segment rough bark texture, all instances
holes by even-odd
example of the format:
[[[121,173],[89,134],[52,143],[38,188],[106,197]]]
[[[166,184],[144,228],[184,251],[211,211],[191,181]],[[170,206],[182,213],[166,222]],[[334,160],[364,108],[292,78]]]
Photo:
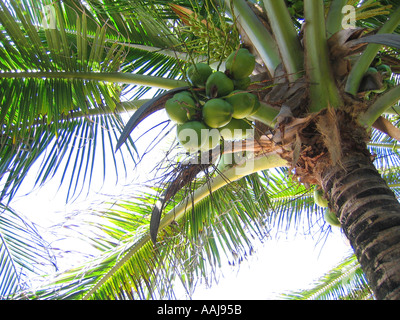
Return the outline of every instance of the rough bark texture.
[[[364,153],[357,153],[352,154],[348,152],[339,164],[323,171],[321,184],[330,201],[332,207],[341,223],[343,230],[350,242],[364,271],[377,300],[400,300],[400,205],[392,192],[375,168],[369,156]]]

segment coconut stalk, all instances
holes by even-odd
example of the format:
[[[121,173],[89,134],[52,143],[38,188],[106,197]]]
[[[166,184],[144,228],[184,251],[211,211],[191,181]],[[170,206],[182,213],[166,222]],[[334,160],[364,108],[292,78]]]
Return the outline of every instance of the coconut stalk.
[[[260,101],[260,107],[257,111],[257,112],[248,117],[250,121],[251,120],[255,120],[263,123],[269,126],[270,127],[274,127],[276,120],[277,115],[278,116],[279,112],[280,111],[276,109],[264,102]]]

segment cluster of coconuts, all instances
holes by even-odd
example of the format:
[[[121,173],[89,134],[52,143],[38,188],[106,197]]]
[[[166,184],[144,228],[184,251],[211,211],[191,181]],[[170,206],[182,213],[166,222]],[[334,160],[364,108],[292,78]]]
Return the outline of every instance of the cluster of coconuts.
[[[251,122],[246,119],[259,109],[260,103],[256,95],[245,91],[250,84],[250,78],[255,66],[255,58],[246,48],[240,48],[229,55],[225,62],[225,72],[215,71],[207,64],[202,62],[191,65],[187,71],[187,77],[193,87],[203,90],[189,90],[177,93],[173,97],[166,101],[165,108],[168,116],[177,126],[177,138],[181,145],[189,152],[193,152],[210,150],[218,145],[221,139],[230,140],[246,138],[252,127]]]

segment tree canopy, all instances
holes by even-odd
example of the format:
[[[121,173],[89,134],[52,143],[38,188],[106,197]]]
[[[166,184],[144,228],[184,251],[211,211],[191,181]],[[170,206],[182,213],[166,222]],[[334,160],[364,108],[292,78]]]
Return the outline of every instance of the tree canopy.
[[[303,126],[312,115],[343,105],[342,97],[352,95],[360,108],[352,110],[358,122],[372,132],[367,145],[377,170],[398,197],[398,158],[399,42],[400,1],[390,0],[372,1],[340,0],[324,1],[316,5],[312,0],[298,1],[269,0],[259,1],[172,1],[156,0],[124,1],[58,1],[0,0],[0,121],[2,129],[0,136],[0,297],[38,299],[146,299],[175,298],[174,288],[179,282],[190,296],[199,280],[209,281],[224,260],[236,263],[252,252],[255,242],[293,227],[306,229],[315,224],[321,225],[318,238],[329,236],[330,226],[324,218],[327,209],[316,204],[312,183],[299,183],[288,160],[275,151],[286,144],[290,131],[272,142],[265,133],[278,128],[289,118],[302,114],[303,120],[294,125]],[[221,166],[217,161],[193,166],[194,155],[186,152],[175,138],[175,125],[164,112],[166,100],[176,92],[185,89],[198,90],[188,81],[187,69],[196,62],[204,62],[216,70],[224,70],[227,57],[241,46],[249,49],[256,61],[248,90],[260,97],[261,108],[249,119],[259,140],[240,142],[240,152],[236,152],[236,163]],[[57,179],[68,203],[89,194],[95,182],[113,174],[117,182],[138,173],[154,150],[162,151],[163,157],[155,166],[152,179],[143,184],[127,186],[121,194],[85,212],[78,212],[62,226],[76,230],[82,239],[93,246],[99,253],[80,266],[55,274],[34,290],[25,283],[32,273],[43,275],[45,265],[57,267],[55,253],[30,220],[13,209],[13,202],[32,170],[37,170],[33,187],[42,187],[48,182]],[[319,298],[371,298],[370,291],[359,265],[353,256],[327,275],[314,291],[292,294],[287,297],[311,298],[328,287],[328,293]],[[300,151],[299,136],[294,133],[290,141],[291,157],[312,165]],[[162,199],[156,244],[150,237],[151,218]],[[353,277],[343,289],[335,280],[349,270]],[[329,127],[323,138],[335,146],[335,130]],[[344,21],[353,24],[351,29],[344,28]],[[309,110],[300,109],[306,100]],[[331,148],[328,152],[333,156],[338,153]],[[349,11],[341,11],[347,4]]]

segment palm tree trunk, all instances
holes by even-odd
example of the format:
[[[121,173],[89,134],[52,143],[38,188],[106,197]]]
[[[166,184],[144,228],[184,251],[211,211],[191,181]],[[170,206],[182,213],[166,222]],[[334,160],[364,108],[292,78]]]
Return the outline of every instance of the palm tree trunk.
[[[374,166],[368,154],[356,152],[345,155],[340,164],[327,168],[322,173],[321,185],[330,201],[330,206],[336,213],[345,234],[349,240],[372,288],[377,300],[400,300],[400,205],[395,196]]]

